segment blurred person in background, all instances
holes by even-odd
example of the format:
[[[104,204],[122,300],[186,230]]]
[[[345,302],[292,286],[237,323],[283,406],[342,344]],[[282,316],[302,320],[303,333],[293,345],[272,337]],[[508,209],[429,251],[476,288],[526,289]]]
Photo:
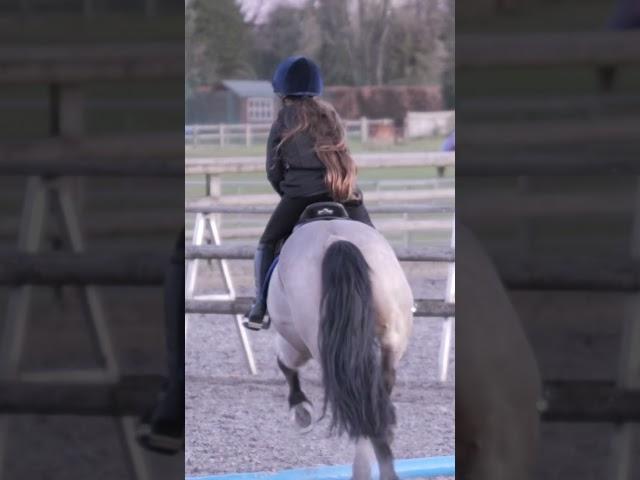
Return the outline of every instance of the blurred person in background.
[[[617,31],[631,30],[640,28],[640,0],[617,0],[612,14],[607,23],[607,29]],[[599,68],[598,72],[600,89],[604,92],[612,92],[616,77],[617,67],[613,65],[606,65]]]
[[[154,408],[143,418],[137,432],[140,443],[146,448],[164,454],[176,454],[184,448],[185,403],[184,399],[185,385],[184,369],[185,365],[184,333],[185,329],[184,318],[185,303],[184,294],[184,280],[185,270],[184,263],[185,231],[181,230],[176,240],[173,254],[166,272],[164,285],[165,335],[168,369],[168,376],[163,389]]]
[[[441,147],[441,151],[446,152],[455,152],[455,128],[445,139]],[[438,166],[437,171],[438,177],[442,178],[445,173],[445,166]]]
[[[455,130],[453,130],[445,139],[442,146],[442,151],[455,151]]]

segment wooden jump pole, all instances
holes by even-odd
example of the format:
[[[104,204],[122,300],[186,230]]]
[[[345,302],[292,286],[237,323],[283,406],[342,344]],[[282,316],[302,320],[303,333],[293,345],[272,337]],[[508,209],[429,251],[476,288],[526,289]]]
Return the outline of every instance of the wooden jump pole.
[[[128,285],[133,286],[162,285],[170,256],[166,253],[156,253],[145,251],[127,252],[71,253],[35,253],[31,254],[18,252],[0,254],[0,284],[11,285],[53,285],[57,284],[76,285]]]
[[[174,133],[154,133],[134,135],[113,135],[96,137],[62,138],[53,138],[0,146],[0,174],[20,176],[98,176],[109,175],[113,176],[180,177],[184,175],[183,146],[176,138]]]
[[[164,379],[158,375],[123,375],[118,381],[104,382],[91,381],[83,383],[65,383],[48,381],[42,382],[30,382],[19,380],[0,381],[0,414],[39,414],[109,416],[140,415],[155,405],[157,394],[161,390]]]
[[[189,314],[244,314],[249,310],[254,299],[250,297],[238,297],[234,300],[229,301],[213,300],[191,300],[187,299],[185,305],[185,312]],[[415,299],[416,310],[413,315],[420,317],[455,317],[455,305],[446,303],[442,300],[426,299]]]
[[[167,78],[184,78],[184,45],[180,42],[156,42],[145,44],[123,44],[113,43],[102,45],[13,46],[0,48],[0,83],[37,84],[56,83],[77,84],[95,81],[133,80],[144,79],[152,80],[156,79],[163,80]]]
[[[401,153],[354,153],[354,158],[359,168],[387,168],[410,167],[455,167],[455,154],[451,152],[403,152]],[[260,156],[250,156],[248,157],[222,157],[200,158],[187,158],[185,162],[185,175],[216,175],[224,173],[259,172],[264,170],[264,158]]]
[[[187,245],[185,248],[185,257],[187,260],[194,259],[217,259],[221,258],[232,259],[253,259],[255,251],[255,245],[218,245],[197,246]],[[395,247],[394,250],[399,260],[404,261],[420,261],[443,262],[451,262],[455,261],[455,255],[453,249],[449,248],[425,247],[417,248]]]
[[[456,36],[456,68],[532,67],[613,65],[636,64],[640,63],[640,32],[629,31],[623,32],[601,31],[591,32],[557,32],[511,34],[465,34]]]
[[[200,213],[204,214],[219,213],[242,214],[269,214],[273,213],[274,207],[266,205],[227,205],[207,200],[206,202],[202,201],[191,202],[185,205],[185,213]],[[367,210],[371,213],[382,213],[386,214],[397,213],[437,214],[454,213],[455,207],[447,205],[427,205],[405,204],[403,205],[368,205]]]

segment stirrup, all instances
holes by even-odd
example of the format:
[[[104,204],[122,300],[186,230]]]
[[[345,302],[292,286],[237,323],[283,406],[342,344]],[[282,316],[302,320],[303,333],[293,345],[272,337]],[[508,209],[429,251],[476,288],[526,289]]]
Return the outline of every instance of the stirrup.
[[[245,317],[245,319],[243,322],[243,326],[248,329],[256,331],[261,331],[259,330],[265,329],[269,329],[271,321],[269,316],[266,321],[263,316],[259,321],[253,321],[250,319]]]
[[[254,303],[248,312],[244,316],[243,326],[248,329],[256,331],[269,328],[270,324],[270,317],[268,321],[264,320],[267,313],[266,305],[263,307],[265,308],[260,310],[264,313],[260,316],[256,315],[254,320],[251,319],[251,315],[258,305],[258,303]]]

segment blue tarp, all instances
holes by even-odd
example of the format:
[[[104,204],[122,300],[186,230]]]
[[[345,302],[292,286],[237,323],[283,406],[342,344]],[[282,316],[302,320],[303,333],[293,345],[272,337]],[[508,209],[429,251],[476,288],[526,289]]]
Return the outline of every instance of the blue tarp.
[[[325,466],[288,470],[277,472],[263,472],[239,473],[205,476],[186,477],[186,480],[350,480],[352,475],[352,465],[342,465],[340,466]],[[455,476],[455,456],[435,457],[395,460],[396,471],[401,479],[419,478],[439,476]],[[378,479],[377,466],[374,471],[374,479]]]

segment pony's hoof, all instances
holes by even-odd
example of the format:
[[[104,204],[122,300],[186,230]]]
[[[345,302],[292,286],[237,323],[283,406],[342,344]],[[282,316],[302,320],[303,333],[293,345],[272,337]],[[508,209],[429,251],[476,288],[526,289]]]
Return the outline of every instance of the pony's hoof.
[[[298,428],[300,433],[306,433],[312,430],[313,426],[313,407],[309,402],[305,401],[292,407],[291,412],[291,416],[292,420]]]

